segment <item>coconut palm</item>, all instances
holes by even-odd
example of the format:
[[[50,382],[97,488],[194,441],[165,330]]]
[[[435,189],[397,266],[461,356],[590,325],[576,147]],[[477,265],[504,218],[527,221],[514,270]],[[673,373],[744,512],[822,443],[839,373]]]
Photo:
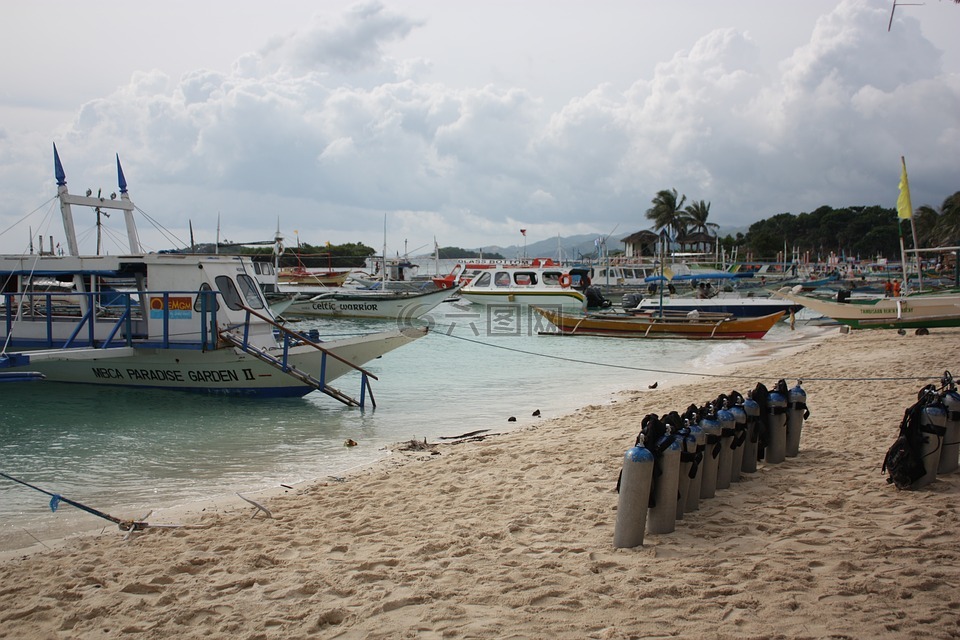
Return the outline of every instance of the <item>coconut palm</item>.
[[[691,230],[695,232],[700,231],[710,234],[711,229],[715,231],[719,228],[718,224],[707,221],[709,216],[711,203],[701,200],[697,202],[693,202],[684,209],[684,217]]]
[[[653,206],[646,211],[646,217],[654,222],[654,228],[659,231],[665,229],[672,232],[675,237],[681,235],[686,231],[687,223],[683,212],[683,208],[687,196],[679,196],[676,189],[659,191],[652,201]]]
[[[936,241],[938,246],[954,246],[960,243],[960,192],[957,192],[945,199],[941,207],[933,235]]]
[[[936,230],[940,222],[940,213],[935,209],[927,205],[924,205],[917,208],[913,214],[913,222],[912,226],[916,231],[916,237],[914,241],[917,247],[924,247],[935,246],[937,243],[937,235]]]

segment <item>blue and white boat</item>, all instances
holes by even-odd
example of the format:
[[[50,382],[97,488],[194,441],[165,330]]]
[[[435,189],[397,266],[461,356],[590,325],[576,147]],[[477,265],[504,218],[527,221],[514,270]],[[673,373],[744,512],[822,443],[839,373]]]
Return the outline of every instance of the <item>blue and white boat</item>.
[[[239,256],[179,254],[148,254],[141,251],[135,219],[138,208],[131,202],[118,157],[119,198],[70,195],[57,149],[54,145],[55,173],[67,247],[66,256],[47,252],[0,256],[0,372],[28,372],[49,381],[253,396],[298,397],[317,390],[349,405],[364,406],[372,375],[362,365],[427,334],[423,327],[403,327],[373,334],[317,343],[279,325],[270,311],[250,260]],[[73,206],[123,211],[130,254],[124,255],[80,255],[73,220]],[[361,383],[358,399],[328,385],[336,378],[357,372]],[[37,279],[71,284],[67,292],[35,287]]]

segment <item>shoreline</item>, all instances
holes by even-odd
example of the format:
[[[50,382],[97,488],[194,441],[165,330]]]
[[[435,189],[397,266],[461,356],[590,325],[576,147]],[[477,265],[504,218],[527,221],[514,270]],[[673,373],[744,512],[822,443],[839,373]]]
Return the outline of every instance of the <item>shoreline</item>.
[[[237,494],[260,501],[308,489],[316,485],[326,486],[335,478],[348,478],[384,466],[393,467],[408,464],[410,456],[398,455],[397,447],[405,445],[405,440],[378,449],[383,453],[379,457],[325,475],[282,484],[237,492],[219,493],[183,503],[162,505],[151,509],[147,521],[166,524],[186,524],[202,517],[217,514],[230,515],[240,510],[255,510],[245,502]],[[726,363],[712,365],[701,373],[671,373],[658,376],[658,390],[662,391],[680,385],[691,384],[714,377],[721,377],[739,364],[804,349],[830,336],[833,332],[808,328],[802,333],[790,334],[790,340],[772,341],[743,341],[744,349],[738,352]],[[0,540],[0,563],[19,558],[60,549],[78,539],[108,537],[112,534],[125,535],[113,524],[78,511],[70,514],[75,523],[53,528],[63,533],[46,536],[24,529],[24,534],[35,541],[25,545],[12,545],[13,535]],[[617,389],[593,390],[574,402],[572,408],[560,408],[561,413],[550,419],[564,419],[577,413],[588,406],[603,406],[616,403],[620,397],[640,391],[627,382]],[[502,437],[545,423],[519,416],[517,422],[489,428],[483,438]],[[117,514],[107,511],[116,517],[140,519],[145,513],[132,514],[128,512]],[[438,446],[461,443],[445,441],[454,434],[447,434],[431,444]],[[654,375],[654,371],[639,371],[645,375]],[[67,504],[63,509],[75,509]]]
[[[804,348],[728,365],[740,383],[718,377],[623,392],[612,403],[596,404],[499,436],[409,453],[404,460],[360,470],[343,482],[321,483],[262,499],[274,517],[251,517],[252,506],[199,517],[206,530],[148,530],[125,541],[117,534],[78,541],[66,548],[0,564],[5,589],[0,589],[0,637],[83,637],[134,633],[150,638],[237,634],[255,639],[307,636],[347,638],[439,637],[620,638],[663,636],[718,638],[820,637],[949,638],[960,632],[960,552],[954,543],[960,519],[960,472],[942,476],[923,490],[899,492],[879,470],[904,412],[923,384],[953,367],[960,348],[960,329],[938,329],[926,337],[880,330],[831,335]],[[800,455],[777,465],[765,463],[682,518],[672,533],[646,536],[642,547],[615,550],[612,545],[617,498],[614,488],[624,452],[632,443],[644,415],[683,408],[731,390],[775,383],[774,372],[802,372],[811,415],[804,427]]]

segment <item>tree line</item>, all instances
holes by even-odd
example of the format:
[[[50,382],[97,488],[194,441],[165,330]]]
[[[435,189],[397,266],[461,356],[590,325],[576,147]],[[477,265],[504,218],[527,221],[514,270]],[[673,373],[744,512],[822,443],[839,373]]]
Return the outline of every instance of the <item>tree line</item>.
[[[849,206],[841,208],[823,206],[809,213],[781,213],[751,224],[746,234],[740,233],[719,238],[712,232],[719,226],[709,221],[710,203],[701,200],[685,206],[687,196],[678,194],[676,189],[658,191],[645,217],[652,222],[654,231],[668,231],[677,244],[699,232],[710,234],[728,254],[736,248],[739,255],[753,255],[756,260],[773,260],[786,249],[808,253],[811,260],[824,259],[831,253],[864,259],[878,256],[892,257],[899,256],[901,232],[908,248],[916,247],[960,246],[960,190],[947,198],[938,209],[925,204],[914,210],[912,222],[898,219],[896,208],[876,206]],[[916,242],[912,238],[914,227],[917,235]]]

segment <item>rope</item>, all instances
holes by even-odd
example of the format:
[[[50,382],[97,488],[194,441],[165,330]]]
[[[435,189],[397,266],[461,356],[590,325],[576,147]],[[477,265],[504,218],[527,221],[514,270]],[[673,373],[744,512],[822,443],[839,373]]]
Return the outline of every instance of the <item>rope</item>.
[[[635,371],[672,375],[754,380],[758,375],[742,375],[725,373],[695,372],[689,371],[649,368],[592,361],[535,352],[498,345],[448,333],[434,331],[429,335],[437,335],[515,353],[580,364]],[[925,376],[891,377],[812,377],[808,375],[776,375],[770,374],[769,377],[777,379],[801,379],[805,381],[842,382],[897,382],[923,380],[939,380],[941,375]],[[447,326],[452,329],[453,325],[438,325],[437,327]]]

